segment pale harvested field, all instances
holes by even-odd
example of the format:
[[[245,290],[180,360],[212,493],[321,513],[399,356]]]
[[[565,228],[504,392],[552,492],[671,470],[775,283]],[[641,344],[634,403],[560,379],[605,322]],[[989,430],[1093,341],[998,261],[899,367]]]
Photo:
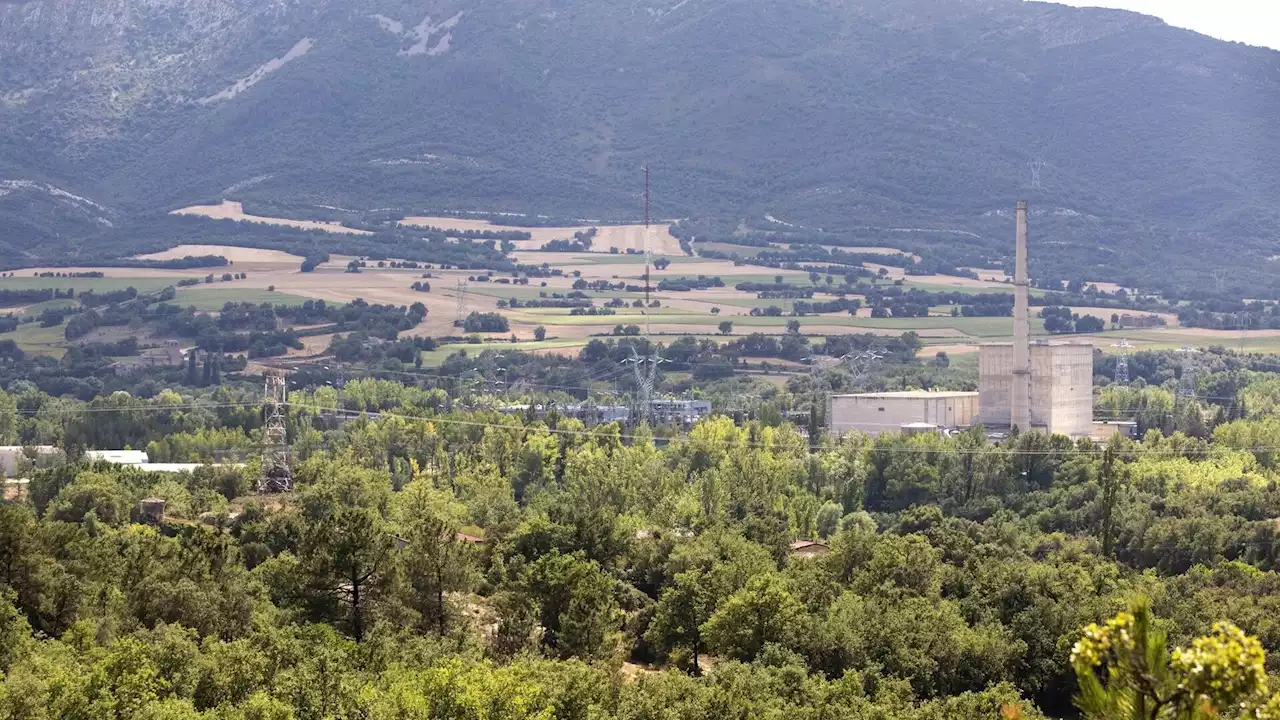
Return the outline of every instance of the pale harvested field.
[[[1243,335],[1246,340],[1256,338],[1275,338],[1280,337],[1280,329],[1249,330],[1242,332],[1238,330],[1221,330],[1205,328],[1179,328],[1169,333],[1181,336],[1189,336],[1210,339],[1219,340],[1225,343],[1238,342]]]
[[[151,260],[165,260],[180,259],[187,256],[220,255],[233,263],[279,265],[300,265],[304,258],[283,251],[216,245],[181,245],[174,248],[159,252],[134,256],[138,259]]]
[[[241,202],[224,200],[221,204],[192,206],[173,211],[169,214],[195,215],[216,219],[225,219],[291,227],[308,230],[318,230],[328,232],[365,235],[372,234],[368,231],[345,227],[337,223],[250,215],[244,213],[243,206]]]
[[[1013,280],[1004,270],[985,268],[966,267],[961,269],[973,271],[977,275],[980,280],[987,282],[1005,283],[1007,281],[1011,282]]]
[[[412,226],[427,226],[450,230],[490,230],[497,231],[510,230],[530,232],[531,240],[514,241],[517,250],[535,251],[548,242],[558,239],[572,239],[574,233],[588,229],[590,225],[566,227],[526,227],[510,225],[498,225],[486,220],[427,216],[405,217],[400,223]],[[598,232],[592,243],[591,253],[608,253],[611,246],[624,253],[626,249],[644,250],[645,229],[644,225],[625,225],[619,226],[597,225]],[[649,227],[651,248],[654,254],[683,255],[677,239],[671,235],[667,224],[655,223]],[[533,256],[529,256],[528,262],[533,261]]]
[[[939,352],[944,352],[950,355],[958,355],[975,353],[979,351],[979,345],[975,343],[973,344],[957,344],[929,345],[922,349],[918,356],[922,358],[927,358]]]
[[[1113,293],[1119,290],[1122,286],[1118,284],[1110,282],[1090,281],[1086,281],[1086,287],[1089,285],[1094,285],[1101,291]]]
[[[855,246],[849,247],[833,245],[818,245],[829,251],[839,251],[853,253],[869,253],[887,255],[898,255],[903,254],[908,255],[917,262],[922,258],[917,254],[898,249],[880,246]],[[800,249],[813,246],[800,243],[792,243],[787,245],[789,249]]]
[[[322,335],[311,336],[300,338],[304,347],[300,350],[290,349],[286,356],[309,356],[322,354],[327,348],[335,334],[326,334]]]
[[[887,277],[894,280],[903,279],[910,283],[932,285],[939,285],[961,287],[976,287],[1009,290],[1009,285],[989,280],[975,280],[971,278],[947,275],[917,275],[907,276],[904,269],[875,263],[864,263],[865,267],[877,273],[883,268],[888,272]]]

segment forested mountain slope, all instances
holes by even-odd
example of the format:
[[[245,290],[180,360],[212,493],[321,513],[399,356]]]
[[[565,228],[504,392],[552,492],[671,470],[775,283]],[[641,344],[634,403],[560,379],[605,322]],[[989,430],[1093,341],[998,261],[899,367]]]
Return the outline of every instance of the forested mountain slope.
[[[1269,201],[1280,191],[1275,118],[1280,116],[1280,53],[1205,38],[1137,14],[1008,0],[680,0],[601,3],[584,0],[346,0],[105,0],[32,0],[0,6],[0,179],[46,182],[109,207],[90,226],[226,195],[342,207],[494,210],[619,219],[638,216],[639,165],[655,166],[656,209],[662,217],[701,217],[780,230],[763,217],[836,231],[872,227],[961,229],[956,242],[1008,246],[1006,209],[1023,196],[1037,209],[1038,262],[1048,271],[1085,268],[1125,280],[1177,276],[1192,283],[1211,266],[1237,266],[1264,279],[1280,219]],[[47,200],[0,198],[3,240],[24,253],[89,233],[83,213]]]

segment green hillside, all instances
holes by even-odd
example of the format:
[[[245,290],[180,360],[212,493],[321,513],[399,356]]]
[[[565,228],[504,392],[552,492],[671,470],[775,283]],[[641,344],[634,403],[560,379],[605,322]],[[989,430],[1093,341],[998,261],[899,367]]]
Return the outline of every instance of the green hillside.
[[[125,38],[108,40],[71,14],[52,22],[33,4],[0,6],[0,42],[15,49],[0,76],[0,111],[0,145],[17,149],[0,167],[6,176],[36,177],[110,207],[86,221],[84,208],[28,191],[0,198],[1,237],[17,253],[59,252],[109,223],[126,227],[135,216],[220,197],[356,209],[473,210],[632,220],[640,216],[640,165],[653,165],[656,214],[698,220],[711,237],[745,226],[763,231],[797,231],[765,218],[900,247],[943,247],[963,258],[1000,258],[1010,245],[1012,200],[1025,196],[1033,207],[1034,272],[1187,288],[1208,283],[1213,267],[1236,269],[1241,286],[1268,287],[1280,217],[1270,201],[1280,192],[1276,133],[1280,54],[1199,36],[1136,14],[1008,0],[930,0],[805,3],[715,0],[618,5],[577,0],[497,0],[481,5],[449,0],[424,8],[396,0],[319,1],[304,6],[224,0],[217,30],[201,35],[182,22],[211,11],[193,0],[164,13],[147,0],[112,0]],[[205,102],[304,42],[308,49],[233,97]],[[80,70],[115,63],[97,75]]]

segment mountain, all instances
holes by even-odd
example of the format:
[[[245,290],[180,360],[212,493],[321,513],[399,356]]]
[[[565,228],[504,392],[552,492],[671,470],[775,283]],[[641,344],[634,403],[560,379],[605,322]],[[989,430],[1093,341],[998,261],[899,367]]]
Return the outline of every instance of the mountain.
[[[657,216],[706,219],[706,228],[784,230],[797,225],[903,244],[889,228],[952,230],[931,243],[964,245],[970,255],[1001,256],[1012,245],[1008,211],[1019,196],[1033,203],[1035,272],[1146,282],[1205,283],[1214,268],[1233,270],[1253,287],[1270,288],[1268,259],[1280,253],[1280,132],[1280,53],[1198,36],[1135,13],[1008,0],[430,0],[8,0],[0,4],[0,181],[26,183],[22,197],[0,190],[0,243],[33,258],[87,245],[106,223],[127,227],[131,219],[222,197],[306,206],[498,211],[630,220],[639,216],[640,165],[652,165]]]

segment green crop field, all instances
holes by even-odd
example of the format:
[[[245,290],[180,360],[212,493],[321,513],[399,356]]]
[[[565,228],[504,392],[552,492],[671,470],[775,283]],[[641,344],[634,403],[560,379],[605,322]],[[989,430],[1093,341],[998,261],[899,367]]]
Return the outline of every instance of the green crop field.
[[[526,341],[515,344],[505,343],[490,343],[474,344],[466,343],[441,345],[434,350],[424,351],[421,354],[424,366],[438,366],[446,359],[460,350],[465,350],[470,354],[478,354],[486,350],[496,350],[513,349],[525,352],[530,352],[542,350],[562,350],[580,348],[590,341],[590,338],[559,338],[551,337],[546,340],[540,341]]]
[[[195,287],[181,289],[173,302],[184,307],[194,307],[198,310],[207,311],[219,310],[228,302],[270,303],[276,305],[300,305],[308,299],[301,296],[261,289],[235,289],[227,287],[194,286]]]
[[[65,322],[57,326],[46,328],[41,326],[39,322],[21,324],[15,331],[0,335],[0,339],[13,339],[21,349],[27,353],[61,358],[65,352],[64,343]]]
[[[79,308],[80,304],[77,300],[71,299],[55,299],[34,304],[26,307],[23,314],[27,316],[38,316],[46,310],[62,310]]]
[[[88,291],[100,292],[118,290],[134,287],[140,292],[148,292],[158,290],[171,285],[175,285],[182,277],[107,277],[101,278],[37,277],[16,275],[11,277],[0,278],[0,289],[20,290],[39,289],[73,289],[78,293]]]
[[[742,257],[754,257],[763,251],[771,248],[766,248],[728,243],[714,242],[698,242],[694,246],[695,251],[715,251],[727,253],[735,253]]]

